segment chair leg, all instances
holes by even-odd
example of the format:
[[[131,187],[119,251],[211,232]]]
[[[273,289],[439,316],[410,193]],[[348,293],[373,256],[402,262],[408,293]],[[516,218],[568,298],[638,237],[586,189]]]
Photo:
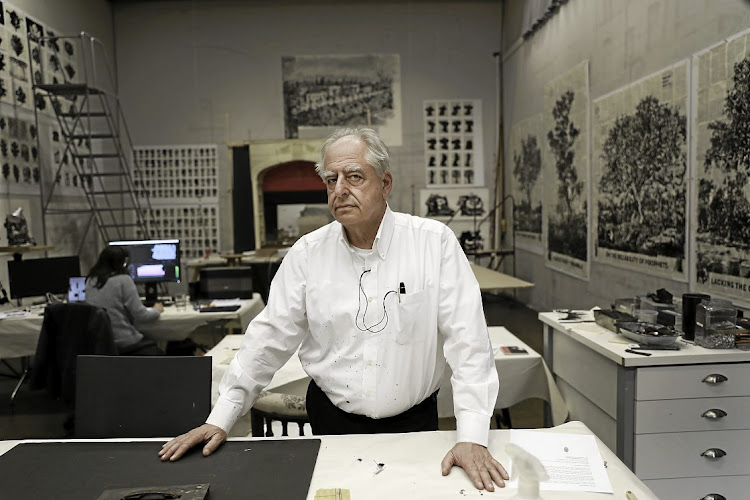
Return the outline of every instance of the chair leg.
[[[282,436],[288,436],[288,422],[282,420],[281,422],[280,420],[282,427]]]
[[[256,410],[251,409],[251,430],[252,436],[257,437],[262,437],[264,434],[264,419],[263,415]]]
[[[298,422],[299,430],[299,436],[303,436],[305,435],[304,430],[304,423],[302,422]]]
[[[274,437],[274,436],[272,428],[272,419],[270,418],[265,418],[266,431],[265,436],[268,437]]]

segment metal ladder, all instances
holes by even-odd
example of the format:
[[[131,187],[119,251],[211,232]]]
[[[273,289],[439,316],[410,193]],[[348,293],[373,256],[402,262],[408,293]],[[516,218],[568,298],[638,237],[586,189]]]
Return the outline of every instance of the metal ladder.
[[[34,79],[34,93],[38,99],[46,99],[54,110],[62,136],[63,151],[53,168],[53,178],[46,183],[41,181],[42,212],[45,222],[50,215],[88,215],[88,222],[80,244],[82,248],[89,229],[94,222],[104,243],[115,240],[150,239],[154,233],[151,203],[148,196],[139,197],[135,186],[143,182],[139,168],[130,165],[133,149],[131,139],[116,92],[116,81],[101,41],[82,31],[78,36],[43,37],[32,40],[37,43],[75,43],[80,48],[82,80],[74,82],[54,77],[48,82],[49,76],[40,71]],[[53,198],[65,162],[68,158],[73,166],[88,204],[88,209],[73,209],[55,205]],[[104,81],[96,68],[103,65],[106,69]],[[35,106],[36,124],[39,131],[39,112]],[[34,75],[34,60],[31,58],[31,70]],[[45,192],[45,184],[51,187]]]

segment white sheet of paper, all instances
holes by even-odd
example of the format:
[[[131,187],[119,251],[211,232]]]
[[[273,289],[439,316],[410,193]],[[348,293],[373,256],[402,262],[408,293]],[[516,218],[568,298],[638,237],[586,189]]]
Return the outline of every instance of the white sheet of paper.
[[[213,306],[225,306],[242,305],[244,301],[238,298],[231,299],[212,299],[210,305]]]
[[[516,444],[538,458],[546,470],[550,481],[540,482],[540,490],[573,491],[585,491],[607,493],[614,493],[603,463],[594,435],[586,435],[558,433],[542,433],[525,430],[511,430],[510,442]],[[511,474],[512,479],[509,486],[518,488],[518,479]],[[511,473],[513,467],[511,461]]]

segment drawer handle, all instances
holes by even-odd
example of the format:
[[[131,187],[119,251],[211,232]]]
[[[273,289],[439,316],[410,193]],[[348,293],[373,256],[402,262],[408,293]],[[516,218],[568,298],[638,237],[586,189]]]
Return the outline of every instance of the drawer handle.
[[[701,500],[727,500],[725,499],[727,498],[720,494],[715,493],[711,493],[703,497]]]
[[[721,449],[717,448],[710,448],[701,453],[701,456],[712,459],[718,459],[722,457],[726,456],[726,452]]]
[[[729,380],[728,379],[727,377],[721,374],[710,374],[703,379],[702,382],[705,383],[713,385],[719,384]]]
[[[713,420],[717,420],[727,416],[726,412],[720,409],[710,409],[706,411],[701,415],[704,419],[705,418]]]

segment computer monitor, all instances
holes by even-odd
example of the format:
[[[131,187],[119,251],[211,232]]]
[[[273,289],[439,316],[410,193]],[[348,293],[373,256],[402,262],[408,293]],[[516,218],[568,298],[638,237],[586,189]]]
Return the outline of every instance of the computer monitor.
[[[179,283],[181,278],[180,273],[180,243],[178,239],[163,239],[155,240],[111,241],[109,246],[122,246],[128,253],[129,257],[128,272],[136,283],[145,285],[146,293],[146,304],[153,304],[157,298],[157,283],[168,282]]]
[[[16,299],[31,297],[43,296],[48,293],[57,294],[67,294],[69,287],[69,277],[81,276],[79,257],[74,255],[67,257],[58,257],[8,261],[8,274],[11,298]]]

